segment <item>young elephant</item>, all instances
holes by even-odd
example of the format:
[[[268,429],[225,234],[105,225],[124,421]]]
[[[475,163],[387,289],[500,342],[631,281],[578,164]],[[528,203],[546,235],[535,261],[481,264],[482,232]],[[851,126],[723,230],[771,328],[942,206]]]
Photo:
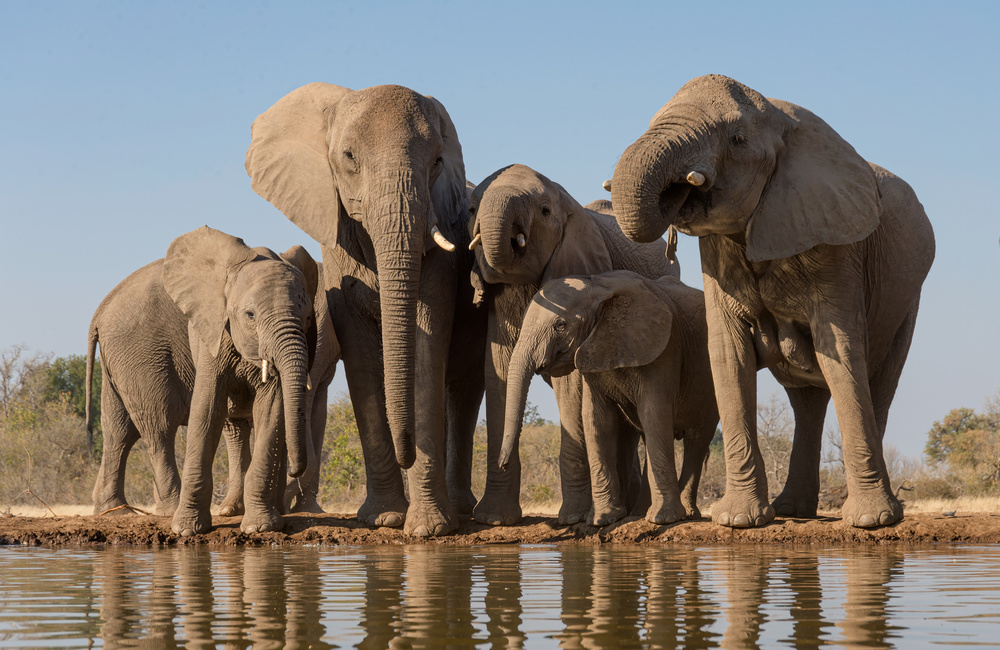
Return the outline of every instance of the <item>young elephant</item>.
[[[497,464],[502,438],[509,363],[525,310],[542,284],[548,280],[573,275],[600,273],[624,268],[654,279],[667,274],[679,276],[679,266],[668,259],[665,241],[637,245],[623,235],[607,205],[598,206],[601,212],[582,207],[564,188],[527,166],[514,164],[493,173],[475,188],[470,201],[472,245],[482,279],[487,283],[482,289],[488,312],[488,350],[486,361],[486,401],[488,474],[484,494],[475,509],[475,519],[488,524],[512,524],[520,519],[520,464],[516,449],[512,453],[508,472],[499,472]],[[552,379],[557,398],[563,432],[560,472],[563,501],[558,518],[563,524],[581,521],[591,508],[591,490],[581,417],[582,383],[576,374]],[[622,432],[623,450],[638,443],[638,432]],[[638,495],[638,471],[629,471],[623,478],[632,485],[631,493]],[[637,465],[624,451],[620,456],[626,465]],[[628,422],[617,422],[615,426],[631,430]]]
[[[304,474],[310,454],[306,426],[306,394],[310,359],[307,337],[318,279],[316,265],[306,251],[297,246],[281,257],[264,248],[251,249],[241,240],[205,226],[175,239],[165,257],[135,272],[112,290],[95,312],[89,332],[87,386],[91,383],[94,348],[99,341],[102,366],[102,423],[104,442],[102,463],[94,491],[95,513],[124,504],[124,466],[131,448],[141,435],[150,452],[158,514],[173,514],[173,531],[185,536],[208,531],[211,527],[212,461],[227,418],[231,436],[248,435],[250,421],[257,432],[253,457],[246,469],[245,515],[240,528],[246,532],[280,529],[284,481],[279,479],[285,466],[293,478]],[[179,479],[173,450],[176,428],[185,423],[188,431],[183,483]]]
[[[608,426],[619,410],[644,433],[652,501],[645,518],[660,525],[699,515],[696,502],[699,479],[719,419],[709,362],[703,293],[670,276],[652,280],[624,270],[590,276],[573,276],[547,282],[533,299],[526,312],[510,365],[505,432],[498,466],[505,468],[518,441],[531,376],[542,371],[556,378],[577,370],[583,375],[584,397],[583,419],[591,474],[593,507],[589,520],[596,526],[611,523],[627,514],[619,491],[614,440],[609,440]],[[673,438],[684,439],[684,456],[679,488],[673,448]]]

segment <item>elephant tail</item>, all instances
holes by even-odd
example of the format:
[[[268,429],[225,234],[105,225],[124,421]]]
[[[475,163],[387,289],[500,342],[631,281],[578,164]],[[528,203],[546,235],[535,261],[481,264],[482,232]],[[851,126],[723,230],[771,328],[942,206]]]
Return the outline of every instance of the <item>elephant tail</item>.
[[[93,453],[94,449],[94,442],[92,406],[91,404],[93,395],[92,385],[95,355],[98,342],[98,334],[96,324],[92,322],[89,329],[86,362],[85,387],[85,410],[86,430],[87,448],[89,452]]]

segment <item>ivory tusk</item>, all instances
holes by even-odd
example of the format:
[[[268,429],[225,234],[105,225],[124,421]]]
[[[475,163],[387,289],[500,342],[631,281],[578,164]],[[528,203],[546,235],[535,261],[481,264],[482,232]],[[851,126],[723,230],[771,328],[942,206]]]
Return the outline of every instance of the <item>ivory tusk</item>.
[[[482,237],[481,233],[477,233],[470,243],[468,247],[470,251],[474,249],[481,244]]]
[[[268,373],[268,362],[266,359],[262,361],[262,382],[265,383],[269,380]]]
[[[609,192],[611,191],[612,180],[610,179],[609,179],[604,181],[602,185],[603,189],[604,189]]]
[[[452,252],[456,249],[452,243],[448,241],[440,231],[437,226],[433,226],[431,230],[432,237],[437,245],[447,251]]]
[[[306,377],[306,389],[310,391],[312,390],[312,386],[311,379],[308,374]]]
[[[526,240],[524,235],[523,233],[519,233],[516,238],[517,243],[519,247],[523,248],[526,244]]]
[[[697,187],[703,185],[706,179],[704,175],[699,172],[695,171],[690,171],[686,177],[686,181],[693,186]]]

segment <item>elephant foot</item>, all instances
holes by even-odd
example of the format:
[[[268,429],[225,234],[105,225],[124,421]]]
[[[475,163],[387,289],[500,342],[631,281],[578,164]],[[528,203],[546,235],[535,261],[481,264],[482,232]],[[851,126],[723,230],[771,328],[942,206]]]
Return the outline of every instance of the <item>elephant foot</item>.
[[[382,527],[398,527],[404,524],[409,503],[401,496],[397,498],[379,498],[370,494],[359,509],[357,515],[357,520],[369,526]]]
[[[498,495],[496,490],[492,491],[487,490],[483,497],[474,508],[473,515],[476,521],[490,525],[514,525],[522,520],[522,510],[519,503],[519,495],[511,496],[504,494]]]
[[[645,517],[647,521],[656,524],[669,524],[686,519],[688,515],[687,509],[682,504],[679,498],[667,499],[658,504],[654,502],[648,510]]]
[[[808,494],[799,494],[791,493],[786,489],[781,492],[771,504],[776,514],[783,517],[806,518],[816,518],[818,505],[818,496],[816,493]]]
[[[847,499],[842,508],[842,519],[852,526],[860,528],[872,528],[894,524],[902,520],[903,516],[902,504],[890,493],[881,489],[849,489]]]
[[[721,500],[713,506],[713,521],[717,524],[728,527],[737,528],[746,528],[763,526],[773,521],[775,514],[773,509],[766,501],[757,498],[751,493],[739,492],[729,489]]]
[[[294,513],[302,513],[321,514],[325,512],[318,502],[315,498],[299,498],[294,501],[289,509],[289,512]]]
[[[284,526],[284,518],[275,510],[259,510],[261,511],[249,512],[243,516],[240,526],[240,530],[248,534],[269,532],[281,530]]]
[[[458,490],[454,492],[449,491],[449,499],[457,514],[465,518],[471,517],[474,513],[477,501],[470,488],[467,490]]]
[[[404,528],[404,532],[409,535],[424,538],[432,536],[438,536],[447,534],[457,529],[458,523],[455,516],[448,514],[438,507],[430,504],[424,505],[412,504],[407,513]]]
[[[237,500],[227,497],[220,506],[218,514],[222,516],[230,517],[242,515],[245,511],[242,497]]]
[[[558,522],[563,525],[570,525],[589,520],[589,514],[592,509],[592,502],[589,492],[584,496],[569,494],[564,493],[563,500],[558,515]]]
[[[174,515],[171,528],[174,533],[183,537],[191,536],[208,532],[212,527],[212,521],[210,512],[191,509],[178,508]]]
[[[176,499],[162,500],[155,505],[154,513],[158,516],[167,517],[173,517],[179,505],[179,498],[174,498]]]
[[[599,510],[595,508],[590,514],[588,518],[591,522],[593,526],[602,527],[618,521],[626,516],[628,510],[623,506],[618,505],[607,509],[603,508]]]

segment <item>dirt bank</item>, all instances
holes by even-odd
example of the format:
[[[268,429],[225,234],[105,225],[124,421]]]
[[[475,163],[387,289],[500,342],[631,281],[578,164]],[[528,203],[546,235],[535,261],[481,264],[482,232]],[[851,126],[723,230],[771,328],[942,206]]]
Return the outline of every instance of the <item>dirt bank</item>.
[[[770,525],[759,529],[733,530],[717,526],[706,520],[659,526],[634,517],[602,529],[585,525],[561,526],[552,517],[528,516],[518,526],[492,527],[468,521],[453,535],[425,540],[409,537],[399,529],[375,529],[366,527],[343,515],[289,515],[284,532],[248,535],[239,532],[239,517],[214,517],[215,528],[210,533],[189,538],[179,538],[170,531],[170,519],[143,515],[108,517],[80,516],[51,518],[9,516],[0,518],[0,544],[53,545],[99,545],[110,544],[163,545],[186,544],[243,545],[348,545],[420,543],[439,544],[638,543],[719,544],[795,544],[818,545],[855,544],[871,545],[884,544],[973,543],[1000,543],[1000,515],[968,513],[951,516],[927,514],[908,515],[899,525],[869,531],[851,528],[836,518],[822,518],[814,520],[780,518]]]

